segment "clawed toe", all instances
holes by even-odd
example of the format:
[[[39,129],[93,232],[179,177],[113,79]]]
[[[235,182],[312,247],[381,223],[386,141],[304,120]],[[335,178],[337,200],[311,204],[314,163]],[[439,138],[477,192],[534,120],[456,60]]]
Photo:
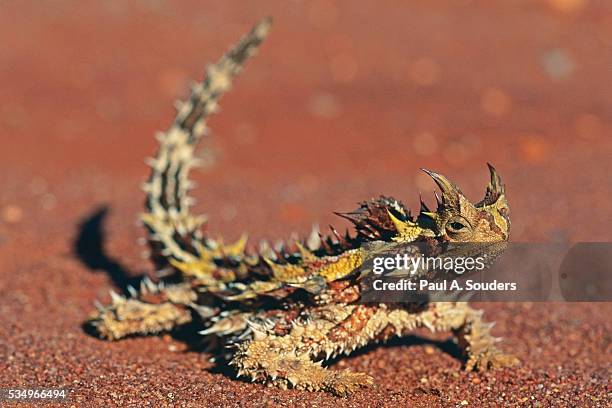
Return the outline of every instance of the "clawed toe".
[[[328,387],[330,391],[339,396],[345,396],[353,392],[357,389],[363,387],[371,386],[374,382],[372,377],[364,373],[354,372],[347,370],[334,373],[333,379],[329,382]]]
[[[497,368],[510,367],[518,364],[519,360],[512,354],[507,354],[497,350],[493,350],[482,353],[476,356],[471,356],[468,360],[465,367],[467,371],[472,371],[476,370],[482,372],[492,368]]]

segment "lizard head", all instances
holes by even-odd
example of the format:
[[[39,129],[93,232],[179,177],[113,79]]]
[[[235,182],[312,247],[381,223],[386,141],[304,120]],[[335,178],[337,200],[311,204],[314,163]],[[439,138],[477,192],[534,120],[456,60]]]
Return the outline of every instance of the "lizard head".
[[[416,221],[433,231],[435,236],[449,242],[499,242],[508,240],[510,223],[509,216],[509,209],[505,195],[505,188],[500,177],[493,166],[488,164],[490,175],[490,181],[486,189],[485,197],[479,202],[474,204],[466,198],[459,188],[445,177],[432,171],[424,170],[436,183],[441,190],[442,196],[438,201],[438,206],[435,212],[422,210]]]
[[[474,205],[457,186],[441,174],[428,170],[423,169],[436,183],[441,191],[441,199],[436,193],[437,209],[432,212],[422,201],[420,213],[414,220],[391,210],[387,213],[395,227],[396,234],[391,239],[397,242],[411,242],[423,238],[435,238],[444,242],[504,242],[508,240],[510,223],[508,206],[505,196],[505,188],[496,170],[489,163],[490,181],[487,187],[484,199]]]
[[[505,190],[500,177],[493,166],[489,165],[490,181],[487,187],[484,199],[475,204],[468,200],[457,186],[440,174],[427,170],[423,170],[431,176],[441,190],[441,198],[436,195],[438,205],[436,211],[431,211],[422,200],[418,216],[413,217],[400,201],[384,196],[362,202],[357,210],[347,213],[335,213],[353,222],[359,236],[366,241],[382,241],[411,242],[432,238],[444,242],[477,242],[490,243],[507,241],[509,233],[509,211],[505,196]]]

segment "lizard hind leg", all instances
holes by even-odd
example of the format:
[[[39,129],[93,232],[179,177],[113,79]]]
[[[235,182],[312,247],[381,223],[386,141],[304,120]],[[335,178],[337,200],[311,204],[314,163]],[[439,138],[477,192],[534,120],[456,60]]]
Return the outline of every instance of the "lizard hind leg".
[[[192,322],[192,315],[189,305],[195,299],[195,295],[187,285],[158,286],[146,278],[144,279],[139,292],[131,287],[132,297],[125,297],[117,294],[111,290],[111,304],[105,307],[97,303],[97,311],[92,314],[87,323],[97,335],[104,339],[111,340],[117,340],[132,335],[148,335],[171,330],[175,327]]]

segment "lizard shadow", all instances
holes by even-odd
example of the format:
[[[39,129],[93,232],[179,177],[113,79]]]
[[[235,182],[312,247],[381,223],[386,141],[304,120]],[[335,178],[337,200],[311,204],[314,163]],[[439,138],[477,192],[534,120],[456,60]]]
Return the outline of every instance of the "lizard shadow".
[[[352,358],[364,355],[378,348],[391,348],[408,347],[429,345],[434,347],[463,363],[466,360],[463,352],[456,342],[449,338],[445,340],[436,340],[416,334],[412,334],[405,336],[392,338],[384,343],[371,343],[352,352],[348,355],[340,355],[330,359],[323,364],[326,366],[333,366],[340,360],[344,358]]]
[[[137,276],[133,276],[119,261],[108,255],[105,249],[105,241],[104,222],[109,212],[109,207],[103,204],[81,220],[78,226],[78,233],[73,244],[73,254],[78,259],[90,270],[96,272],[100,271],[107,274],[112,281],[115,287],[119,288],[124,295],[128,294],[128,285],[137,286],[145,275],[141,274]]]
[[[117,260],[108,255],[105,249],[105,241],[104,222],[109,212],[109,207],[106,205],[101,205],[96,208],[90,213],[81,219],[77,226],[78,231],[74,240],[72,248],[73,256],[92,272],[101,272],[107,274],[116,288],[119,288],[122,293],[126,295],[128,286],[133,285],[141,280],[144,275],[134,276]],[[87,334],[93,337],[98,337],[94,327],[86,321],[80,325],[83,331]]]

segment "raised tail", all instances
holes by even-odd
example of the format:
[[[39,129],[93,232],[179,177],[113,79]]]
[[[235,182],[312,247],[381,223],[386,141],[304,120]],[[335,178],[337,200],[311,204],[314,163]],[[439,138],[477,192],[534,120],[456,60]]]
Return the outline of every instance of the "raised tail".
[[[171,127],[166,132],[159,132],[156,136],[160,144],[155,158],[148,159],[147,163],[152,169],[149,177],[143,188],[146,194],[145,211],[140,217],[149,231],[148,240],[152,250],[151,258],[159,268],[165,268],[168,264],[197,262],[201,257],[201,248],[210,247],[203,236],[201,229],[206,220],[205,216],[190,214],[189,207],[193,204],[193,200],[188,194],[191,184],[188,178],[189,170],[198,164],[193,156],[196,143],[207,131],[206,120],[209,115],[217,111],[218,101],[223,94],[231,88],[232,80],[240,71],[246,60],[255,54],[256,50],[267,34],[271,25],[271,18],[264,18],[216,63],[208,66],[204,80],[193,85],[189,100],[176,102],[177,114]]]

